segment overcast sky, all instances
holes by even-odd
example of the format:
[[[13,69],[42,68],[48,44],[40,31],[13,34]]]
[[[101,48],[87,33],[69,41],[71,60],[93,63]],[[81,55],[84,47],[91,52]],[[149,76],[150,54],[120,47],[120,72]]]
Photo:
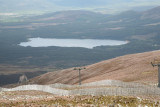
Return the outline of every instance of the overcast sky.
[[[33,11],[37,10],[42,11],[42,10],[47,11],[56,11],[65,10],[78,9],[82,9],[98,11],[105,11],[109,13],[110,12],[122,11],[131,9],[135,8],[140,9],[136,7],[152,7],[160,5],[160,0],[0,0],[0,12],[8,12],[25,11]]]
[[[142,6],[155,5],[160,4],[160,0],[49,0],[51,1],[58,5],[69,6],[75,6],[73,7],[77,6],[81,7],[88,6],[94,6],[92,7],[101,6],[116,5],[120,5],[118,6],[123,5],[137,6],[141,6],[144,5]]]

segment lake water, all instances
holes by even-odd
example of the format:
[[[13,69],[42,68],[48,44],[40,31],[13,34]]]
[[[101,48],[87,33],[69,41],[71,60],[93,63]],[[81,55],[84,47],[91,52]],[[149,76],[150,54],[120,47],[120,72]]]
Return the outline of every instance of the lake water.
[[[102,46],[113,46],[126,44],[129,42],[125,41],[113,40],[108,40],[92,39],[63,39],[47,38],[30,38],[28,42],[23,42],[18,45],[26,47],[28,46],[35,47],[47,47],[51,46],[66,47],[80,47],[92,49],[93,47]]]

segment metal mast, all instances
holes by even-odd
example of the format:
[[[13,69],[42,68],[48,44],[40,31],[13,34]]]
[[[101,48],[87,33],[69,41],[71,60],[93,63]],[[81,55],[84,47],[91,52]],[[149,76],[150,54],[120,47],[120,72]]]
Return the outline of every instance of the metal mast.
[[[81,72],[80,71],[87,68],[83,67],[77,67],[79,68],[74,68],[74,70],[78,70],[79,74],[79,85],[81,85]]]
[[[160,63],[156,64],[155,63],[155,59],[153,64],[151,61],[151,64],[153,67],[158,66],[158,87],[160,87]]]

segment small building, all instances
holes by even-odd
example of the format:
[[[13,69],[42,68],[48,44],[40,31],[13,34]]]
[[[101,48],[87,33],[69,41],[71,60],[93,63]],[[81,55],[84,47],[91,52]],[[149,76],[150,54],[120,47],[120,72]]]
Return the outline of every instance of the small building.
[[[24,74],[23,75],[19,77],[19,83],[18,81],[19,85],[21,83],[26,83],[28,80],[27,76]]]

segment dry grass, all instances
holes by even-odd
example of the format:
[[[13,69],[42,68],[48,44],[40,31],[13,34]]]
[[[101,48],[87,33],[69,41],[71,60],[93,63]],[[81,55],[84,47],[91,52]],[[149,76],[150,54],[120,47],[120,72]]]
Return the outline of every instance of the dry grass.
[[[150,63],[155,59],[153,58],[160,59],[160,51],[151,51],[153,52],[148,52],[144,53],[134,54],[123,56],[108,60],[97,63],[86,67],[87,69],[81,71],[82,79],[82,84],[96,81],[105,80],[119,80],[128,82],[132,82],[149,83],[147,84],[153,83],[153,84],[157,83],[158,79],[158,76],[157,67],[153,68]],[[31,83],[44,84],[52,84],[56,83],[69,84],[78,84],[79,80],[77,71],[73,70],[73,68],[68,69],[62,70],[56,72],[52,72],[42,75],[31,80]]]
[[[16,107],[37,107],[41,106],[48,107],[73,107],[77,106],[82,107],[95,107],[110,106],[121,107],[119,106],[128,107],[136,107],[140,105],[143,106],[152,106],[156,107],[160,106],[158,101],[150,99],[138,98],[134,97],[116,96],[60,96],[54,96],[47,93],[40,92],[34,91],[21,91],[23,92],[17,91],[19,92],[5,92],[0,94],[0,106],[9,107],[9,106]],[[28,100],[27,98],[22,100],[18,99],[18,97],[25,97],[25,95],[30,96]],[[9,100],[11,99],[10,97],[14,98],[16,100]],[[40,97],[35,97],[35,96],[39,96]]]

